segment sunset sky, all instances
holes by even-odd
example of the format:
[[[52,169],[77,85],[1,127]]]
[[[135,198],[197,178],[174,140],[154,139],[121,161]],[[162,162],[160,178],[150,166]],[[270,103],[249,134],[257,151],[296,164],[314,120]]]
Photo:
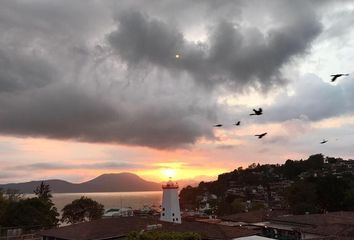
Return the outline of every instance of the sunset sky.
[[[306,1],[256,0],[225,1],[207,0],[162,0],[0,0],[0,183],[58,178],[74,182],[86,181],[103,173],[122,172],[133,172],[148,180],[157,181],[166,180],[165,169],[175,169],[177,179],[209,180],[224,172],[253,163],[282,163],[286,160],[306,158],[311,154],[322,153],[327,156],[354,158],[354,3],[350,1],[330,1],[310,0]],[[349,73],[349,77],[342,77],[332,84],[330,74]],[[252,109],[263,107],[264,115],[251,117]],[[268,132],[264,138],[258,139],[253,135]],[[214,124],[223,124],[223,128],[213,128]],[[241,126],[232,126],[236,121],[241,121]],[[326,138],[328,143],[320,144]]]

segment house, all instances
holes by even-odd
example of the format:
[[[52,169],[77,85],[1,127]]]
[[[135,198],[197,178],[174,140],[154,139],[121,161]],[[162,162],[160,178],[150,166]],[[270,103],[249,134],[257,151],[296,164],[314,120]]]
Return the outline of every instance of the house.
[[[129,217],[134,215],[133,209],[130,207],[124,207],[122,208],[113,208],[109,209],[104,213],[103,217]]]

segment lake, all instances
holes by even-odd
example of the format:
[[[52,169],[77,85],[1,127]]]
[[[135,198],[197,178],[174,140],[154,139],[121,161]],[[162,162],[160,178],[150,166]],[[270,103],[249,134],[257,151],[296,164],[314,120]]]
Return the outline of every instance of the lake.
[[[143,207],[145,205],[151,206],[152,205],[160,206],[162,201],[162,191],[151,191],[147,192],[119,192],[85,193],[53,193],[53,201],[59,212],[66,204],[70,203],[74,200],[84,196],[88,197],[104,205],[105,210],[110,208],[131,207],[134,209],[138,209]],[[29,197],[33,197],[35,196],[32,194],[25,195]]]

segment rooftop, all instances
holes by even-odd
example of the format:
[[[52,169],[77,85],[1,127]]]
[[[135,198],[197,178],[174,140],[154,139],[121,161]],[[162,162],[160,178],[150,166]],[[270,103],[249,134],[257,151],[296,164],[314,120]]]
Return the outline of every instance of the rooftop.
[[[334,212],[323,214],[294,215],[290,215],[286,216],[276,217],[268,219],[270,222],[269,227],[273,227],[278,228],[274,225],[280,224],[282,226],[278,227],[283,229],[284,225],[294,229],[298,229],[302,232],[313,234],[320,235],[324,237],[323,239],[333,239],[350,240],[354,240],[354,212],[344,212]]]
[[[255,235],[258,231],[244,228],[224,226],[216,224],[197,222],[187,222],[180,224],[176,224],[160,221],[155,218],[149,217],[126,217],[124,218],[116,218],[102,219],[90,222],[81,223],[63,227],[48,230],[41,232],[42,236],[52,237],[69,240],[84,240],[88,239],[93,240],[98,239],[102,240],[106,239],[117,238],[126,236],[129,232],[136,231],[140,231],[147,228],[148,225],[162,224],[162,227],[156,231],[187,232],[194,232],[199,233],[202,237],[202,239],[214,240],[229,239],[245,236]]]
[[[354,223],[354,212],[347,212],[342,211],[338,212],[334,212],[323,214],[319,214],[297,215],[289,215],[269,218],[268,220],[275,222],[289,223],[303,225],[307,225],[318,226],[322,225],[341,224],[349,224],[353,225]]]
[[[220,218],[225,221],[239,222],[252,223],[261,222],[269,218],[277,217],[288,213],[287,211],[277,210],[272,211],[258,210],[260,211],[256,211],[244,212],[235,214],[227,215]]]

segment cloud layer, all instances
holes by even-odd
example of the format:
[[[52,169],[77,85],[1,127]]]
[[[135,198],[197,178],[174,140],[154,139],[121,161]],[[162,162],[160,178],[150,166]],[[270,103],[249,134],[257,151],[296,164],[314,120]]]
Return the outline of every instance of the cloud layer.
[[[279,122],[294,119],[305,119],[313,122],[336,116],[351,114],[354,112],[354,95],[352,94],[354,90],[354,79],[350,77],[339,79],[336,85],[332,83],[323,81],[316,76],[312,74],[306,76],[298,81],[294,86],[293,90],[294,94],[290,96],[286,93],[281,94],[275,98],[274,103],[267,110],[267,114],[262,118],[266,121]],[[330,77],[328,77],[329,82]]]
[[[223,19],[216,23],[208,33],[209,37],[206,42],[192,42],[185,39],[183,34],[176,27],[159,20],[151,18],[138,12],[125,12],[117,17],[118,29],[110,34],[108,38],[109,42],[116,50],[120,57],[129,64],[134,65],[144,63],[149,63],[155,66],[174,71],[187,71],[198,84],[212,86],[225,84],[232,89],[243,90],[250,87],[268,89],[283,84],[284,80],[280,73],[280,68],[294,57],[305,53],[311,42],[321,32],[321,26],[315,17],[314,12],[299,4],[289,4],[292,6],[284,6],[280,4],[281,11],[285,11],[288,15],[286,19],[278,16],[279,11],[271,12],[271,17],[281,26],[271,26],[269,30],[263,33],[258,26],[246,27],[233,21]],[[295,17],[292,7],[297,9]],[[175,59],[176,54],[180,55],[180,59]]]
[[[321,23],[316,12],[316,6],[305,1],[273,1],[259,4],[259,9],[254,9],[254,1],[228,2],[221,6],[212,1],[201,1],[190,5],[189,1],[182,1],[179,7],[171,1],[158,5],[139,2],[123,1],[119,3],[108,1],[37,1],[5,0],[0,3],[0,94],[0,133],[19,136],[38,136],[59,139],[71,139],[90,142],[106,142],[165,149],[187,147],[202,139],[215,140],[212,125],[228,109],[218,102],[220,91],[236,94],[255,89],[266,92],[288,83],[280,70],[294,59],[303,57],[309,50],[313,41],[321,32]],[[191,39],[191,32],[204,30],[206,37],[201,41]],[[175,59],[177,53],[181,58]]]

